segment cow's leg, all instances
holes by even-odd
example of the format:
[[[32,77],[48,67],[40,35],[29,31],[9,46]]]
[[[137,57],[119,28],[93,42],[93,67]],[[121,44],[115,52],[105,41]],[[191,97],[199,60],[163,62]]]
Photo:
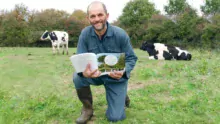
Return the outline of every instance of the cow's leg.
[[[154,56],[149,56],[150,61],[151,60],[155,60]]]
[[[57,51],[59,55],[60,53],[60,44],[58,42],[57,47]]]
[[[52,47],[53,54],[55,54],[55,46],[53,44]]]
[[[64,56],[64,43],[62,46],[62,53]]]

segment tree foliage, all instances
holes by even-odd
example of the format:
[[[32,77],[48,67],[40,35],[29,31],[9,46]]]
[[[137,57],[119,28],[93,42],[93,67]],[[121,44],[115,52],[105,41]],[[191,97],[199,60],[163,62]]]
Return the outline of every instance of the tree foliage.
[[[81,30],[85,27],[89,25],[88,20],[86,18],[86,13],[84,11],[80,10],[75,10],[65,22],[65,30],[69,33],[70,39],[70,40],[74,41],[75,46],[78,43],[75,41],[78,41],[78,37],[80,34]]]
[[[64,23],[66,19],[70,16],[67,12],[53,9],[47,9],[45,10],[40,11],[42,12],[37,12],[36,11],[35,16],[32,17],[32,24],[33,26],[38,28],[39,30],[55,30],[53,29],[60,30],[64,30],[64,28],[63,28],[65,23]],[[48,28],[49,26],[49,29]]]
[[[220,0],[205,0],[205,5],[204,5],[200,7],[202,12],[207,15],[211,14],[209,15],[215,15],[216,13],[220,13]]]
[[[184,12],[185,9],[187,5],[186,0],[169,0],[169,4],[168,5],[164,7],[165,12],[170,15],[178,15]]]
[[[13,10],[9,11],[7,11],[1,10],[0,17],[0,46],[25,46],[31,43],[34,43],[30,45],[32,45],[35,43],[40,43],[39,40],[40,37],[45,30],[51,31],[54,30],[59,30],[66,31],[71,34],[70,39],[71,40],[78,37],[82,28],[89,24],[86,20],[85,12],[78,10],[74,11],[72,15],[71,15],[65,11],[61,10],[51,9],[42,10],[42,11],[31,10],[23,4],[16,4]],[[69,46],[73,46],[71,42]],[[73,40],[77,42],[78,39]]]
[[[119,26],[124,27],[130,36],[132,40],[133,38],[134,43],[133,43],[134,45],[137,44],[138,40],[142,39],[142,38],[145,33],[147,27],[147,23],[149,19],[150,19],[153,14],[158,13],[154,7],[154,4],[151,3],[147,0],[133,0],[129,2],[128,2],[123,10],[123,11],[122,15],[119,18]]]
[[[22,46],[28,42],[28,35],[30,32],[27,21],[28,13],[27,9],[28,9],[25,5],[21,4],[16,4],[15,7],[15,9],[9,12],[5,12],[2,16],[3,17],[1,21],[1,26],[2,26],[1,30],[3,31],[2,34],[1,39],[5,41],[4,44],[2,41],[0,45],[2,44],[5,46],[11,46],[9,45],[16,46]]]
[[[185,41],[191,41],[195,38],[192,37],[195,37],[195,33],[198,33],[196,32],[195,32],[196,26],[198,23],[198,17],[195,10],[190,7],[188,9],[184,9],[187,11],[183,11],[185,12],[181,15],[180,16],[177,21],[178,25],[178,36],[181,37],[182,40]]]
[[[215,23],[210,23],[205,25],[202,36],[202,41],[204,45],[205,46],[209,48],[211,47],[212,48],[218,48],[220,45],[220,14],[216,14],[212,17],[212,21]]]
[[[187,5],[182,13],[177,16],[176,15],[176,20],[175,20],[168,18],[167,18],[160,22],[163,22],[161,23],[154,23],[150,24],[147,30],[147,34],[145,35],[145,39],[149,42],[156,42],[172,44],[177,44],[182,43],[182,45],[189,44],[193,46],[196,46],[196,44],[199,44],[201,40],[201,36],[203,32],[205,25],[207,22],[206,20],[200,17],[196,14],[196,10],[191,7]]]
[[[143,41],[157,42],[171,44],[180,46],[187,45],[187,46],[200,47],[205,46],[213,48],[218,48],[220,45],[219,38],[220,40],[220,29],[219,0],[206,0],[206,4],[201,7],[206,15],[212,15],[207,18],[198,16],[195,9],[190,6],[185,0],[169,0],[169,4],[165,8],[169,16],[160,14],[155,8],[154,5],[147,0],[132,0],[126,4],[126,5],[121,16],[112,23],[126,30],[131,39],[131,42],[134,47],[140,47]],[[31,10],[23,4],[16,4],[12,10],[0,10],[0,46],[51,46],[50,41],[40,41],[39,38],[45,30],[60,30],[68,32],[70,41],[69,46],[76,46],[81,30],[89,24],[88,20],[86,18],[86,13],[81,10],[75,10],[70,14],[63,10],[49,9],[39,11],[35,10]],[[174,14],[175,19],[171,18]]]
[[[131,26],[134,24],[142,24],[146,22],[147,20],[151,18],[151,17],[156,11],[154,7],[154,4],[150,3],[148,0],[131,0],[133,1],[128,2],[124,9],[123,8],[123,12],[119,19],[122,25]]]

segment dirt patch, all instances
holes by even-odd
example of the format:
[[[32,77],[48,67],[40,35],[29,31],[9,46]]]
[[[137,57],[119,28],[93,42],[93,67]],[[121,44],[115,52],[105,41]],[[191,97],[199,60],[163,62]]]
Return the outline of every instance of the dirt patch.
[[[5,58],[6,58],[14,60],[24,60],[25,58],[26,57],[19,55],[15,54],[13,55],[5,56]]]
[[[136,82],[138,83],[134,83],[128,84],[128,91],[131,90],[144,88],[146,85],[146,83],[140,82]]]

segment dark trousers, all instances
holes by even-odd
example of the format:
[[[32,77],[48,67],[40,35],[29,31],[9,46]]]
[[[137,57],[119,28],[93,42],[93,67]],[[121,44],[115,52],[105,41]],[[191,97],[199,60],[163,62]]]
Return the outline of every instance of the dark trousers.
[[[106,112],[106,116],[109,121],[113,121],[113,122],[125,119],[126,118],[125,111],[124,106],[125,108],[125,100],[127,92],[127,85],[128,81],[126,80],[122,82],[118,83],[116,83],[108,82],[105,77],[93,78],[85,78],[80,76],[75,73],[74,73],[73,77],[73,81],[76,89],[79,89],[86,86],[95,85],[104,85],[106,92],[106,97],[108,105],[107,111]]]

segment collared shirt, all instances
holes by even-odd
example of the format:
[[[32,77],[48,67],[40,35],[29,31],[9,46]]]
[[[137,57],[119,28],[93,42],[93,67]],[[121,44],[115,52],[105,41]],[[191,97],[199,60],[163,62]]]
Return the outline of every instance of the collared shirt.
[[[102,37],[104,38],[99,39],[98,35],[95,33],[95,29],[91,26],[89,26],[83,29],[80,35],[77,47],[77,54],[90,52],[91,53],[97,53],[95,54],[102,53],[125,53],[126,56],[125,61],[125,66],[126,77],[129,78],[131,70],[133,69],[137,60],[137,57],[134,52],[130,42],[130,39],[126,32],[122,29],[118,27],[110,25],[107,21],[107,28],[106,33]]]

